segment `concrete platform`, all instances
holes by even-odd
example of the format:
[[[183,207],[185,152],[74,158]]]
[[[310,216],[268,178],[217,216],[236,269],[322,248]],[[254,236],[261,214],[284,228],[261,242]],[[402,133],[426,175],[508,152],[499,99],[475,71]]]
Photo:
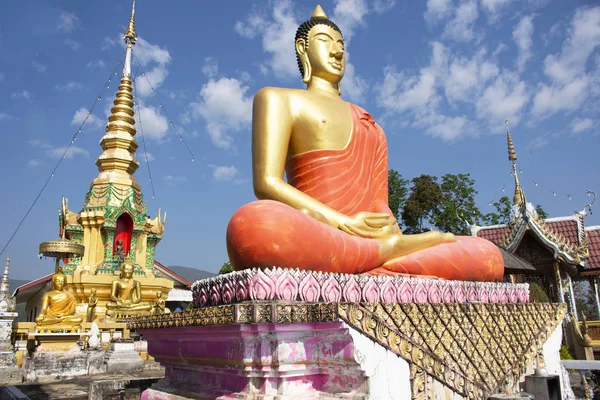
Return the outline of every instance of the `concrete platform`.
[[[15,385],[21,392],[31,399],[42,400],[57,400],[61,399],[78,400],[109,400],[128,399],[126,400],[140,399],[141,393],[164,376],[164,369],[151,368],[138,373],[127,375],[98,375],[54,382],[38,384],[38,383]],[[120,397],[120,391],[124,391],[125,397]]]

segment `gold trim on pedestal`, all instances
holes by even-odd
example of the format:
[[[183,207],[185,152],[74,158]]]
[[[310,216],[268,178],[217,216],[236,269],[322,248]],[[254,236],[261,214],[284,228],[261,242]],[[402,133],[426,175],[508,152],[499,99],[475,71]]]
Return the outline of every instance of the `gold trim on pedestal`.
[[[81,245],[64,238],[60,238],[60,239],[44,242],[39,245],[39,253],[47,257],[58,258],[63,258],[80,257],[84,255],[85,247]]]

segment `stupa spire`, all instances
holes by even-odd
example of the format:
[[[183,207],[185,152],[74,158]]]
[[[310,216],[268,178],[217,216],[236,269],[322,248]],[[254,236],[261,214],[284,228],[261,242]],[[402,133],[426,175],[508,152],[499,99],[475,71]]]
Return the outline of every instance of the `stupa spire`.
[[[516,153],[510,132],[508,124],[508,119],[505,122],[507,133],[508,155],[508,159],[512,162],[513,174],[515,182],[515,188],[513,200],[513,205],[523,206],[526,202],[523,189],[522,188],[518,176],[518,172],[516,163],[517,157]]]
[[[130,20],[127,28],[124,34],[124,40],[127,46],[126,50],[126,54],[123,71],[123,76],[131,77],[131,57],[133,46],[136,44],[137,36],[135,28],[135,0],[133,0],[132,9]]]
[[[6,262],[5,266],[4,271],[0,285],[0,295],[9,295],[10,293],[9,280],[9,269],[10,259],[6,257]]]
[[[105,129],[106,133],[102,138],[100,142],[103,151],[96,161],[100,173],[93,182],[92,186],[115,184],[122,186],[132,187],[139,191],[140,187],[133,175],[139,166],[139,162],[135,159],[135,152],[138,147],[138,143],[134,136],[136,132],[134,115],[133,84],[131,73],[131,60],[133,48],[136,42],[137,36],[135,29],[135,2],[134,0],[129,24],[124,34],[124,38],[126,45],[125,61],[122,76]]]

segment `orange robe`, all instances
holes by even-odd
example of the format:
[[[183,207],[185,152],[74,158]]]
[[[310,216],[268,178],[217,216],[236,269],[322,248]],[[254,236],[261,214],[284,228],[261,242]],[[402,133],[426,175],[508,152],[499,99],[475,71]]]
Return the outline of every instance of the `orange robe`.
[[[379,244],[377,240],[353,236],[320,222],[285,204],[269,200],[259,200],[243,206],[233,216],[227,229],[227,247],[230,259],[236,270],[257,267],[277,267],[341,273],[403,274],[428,275],[448,279],[484,281],[501,279],[503,273],[503,261],[499,250],[489,241],[475,237],[458,237],[457,242],[440,244],[379,265]],[[353,119],[353,130],[346,148],[339,150],[317,150],[295,156],[289,159],[286,165],[286,176],[289,184],[342,214],[350,216],[362,211],[378,212],[393,215],[388,206],[388,177],[387,144],[384,132],[374,121],[368,113],[356,105],[350,105]]]

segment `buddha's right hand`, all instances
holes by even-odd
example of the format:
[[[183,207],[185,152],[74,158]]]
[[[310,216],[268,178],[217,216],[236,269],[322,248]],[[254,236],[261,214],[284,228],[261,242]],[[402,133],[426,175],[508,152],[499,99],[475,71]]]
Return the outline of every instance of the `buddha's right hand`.
[[[349,234],[366,238],[378,239],[387,237],[391,235],[400,233],[400,230],[394,217],[388,214],[383,213],[363,212],[359,212],[339,225],[339,229]]]

